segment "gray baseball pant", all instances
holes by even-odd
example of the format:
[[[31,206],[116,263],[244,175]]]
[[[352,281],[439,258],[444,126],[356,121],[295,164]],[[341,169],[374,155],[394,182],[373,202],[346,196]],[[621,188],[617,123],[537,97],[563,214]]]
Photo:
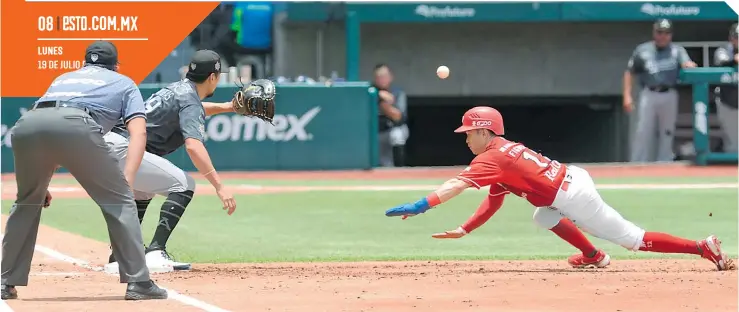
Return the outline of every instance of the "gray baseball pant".
[[[737,109],[726,105],[718,98],[716,98],[717,112],[717,116],[723,133],[724,151],[728,153],[737,153],[738,148],[739,124],[739,114]]]
[[[187,191],[194,191],[196,186],[195,180],[188,174],[166,159],[151,153],[145,152],[142,162],[137,173],[133,188],[134,190],[134,196],[136,200],[143,200],[152,199],[156,193],[166,197],[171,193],[175,193]],[[103,137],[110,149],[111,155],[119,161],[121,168],[124,166],[127,154],[129,142],[127,138],[116,133],[110,132]]]
[[[149,281],[150,277],[144,255],[144,247],[132,192],[115,158],[110,156],[108,148],[103,139],[102,129],[85,111],[74,108],[57,107],[31,110],[24,114],[15,125],[11,139],[14,158],[17,187],[17,199],[8,216],[2,248],[2,283],[6,285],[27,286],[38,230],[42,207],[52,175],[58,165],[65,166],[101,209],[108,228],[113,254],[119,261],[120,282],[124,283]]]
[[[392,167],[396,166],[395,164],[393,148],[396,146],[404,146],[409,135],[409,130],[407,125],[402,125],[391,128],[385,131],[379,132],[378,137],[380,166],[385,167]]]
[[[678,112],[678,94],[676,90],[672,89],[666,92],[661,93],[644,88],[640,93],[637,109],[637,123],[636,132],[632,139],[631,162],[650,162],[657,161],[666,162],[674,160],[673,144]],[[656,158],[654,151],[656,146]]]

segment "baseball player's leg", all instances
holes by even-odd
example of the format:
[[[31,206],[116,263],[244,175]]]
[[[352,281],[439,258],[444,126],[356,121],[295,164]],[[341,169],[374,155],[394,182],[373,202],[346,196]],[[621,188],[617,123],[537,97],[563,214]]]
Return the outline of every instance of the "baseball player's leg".
[[[717,111],[717,115],[723,135],[724,151],[730,153],[737,153],[739,145],[739,115],[736,109],[723,104],[717,97],[716,101]]]
[[[139,220],[141,221],[154,193],[167,197],[161,207],[158,225],[153,238],[146,251],[147,264],[152,271],[162,272],[172,268],[176,270],[187,270],[191,268],[191,264],[174,261],[166,251],[166,245],[171,235],[192,199],[196,185],[194,179],[188,174],[164,158],[147,152],[145,153],[134,183],[135,196]],[[120,148],[115,149],[117,157],[120,159],[120,163],[125,163],[127,148],[127,139],[117,136],[124,139],[125,144],[119,143]],[[109,262],[113,263],[114,257],[110,257]],[[109,143],[113,140],[109,138]]]
[[[674,134],[676,126],[678,111],[678,92],[675,90],[671,90],[665,93],[656,93],[656,103],[658,130],[657,155],[656,160],[665,162],[673,161],[675,155],[673,150]]]
[[[17,188],[17,199],[10,212],[5,229],[2,246],[2,284],[12,286],[24,286],[28,285],[28,279],[37,236],[42,207],[55,166],[54,162],[51,158],[51,154],[43,140],[42,134],[34,133],[34,121],[36,112],[29,113],[22,123],[17,126],[11,139],[14,158]],[[3,294],[3,299],[14,299],[7,297]]]
[[[111,154],[118,160],[119,166],[122,172],[125,166],[125,162],[128,149],[129,141],[128,139],[116,133],[110,132],[103,137],[110,149]],[[143,220],[144,216],[150,202],[156,194],[143,191],[139,191],[138,189],[147,189],[144,184],[148,182],[141,179],[147,179],[141,174],[137,173],[137,178],[133,185],[134,193],[134,198],[136,203],[139,221],[140,224]],[[139,172],[145,171],[146,165],[151,163],[152,154],[145,152]],[[112,255],[110,262],[114,262]],[[162,184],[158,182],[154,184]]]
[[[585,268],[586,267],[606,267],[610,262],[610,257],[606,254],[595,247],[572,221],[564,217],[557,209],[550,207],[538,207],[534,213],[533,218],[536,224],[540,227],[551,231],[568,243],[581,251],[581,254],[569,258],[568,261],[573,267]]]
[[[706,239],[699,241],[682,238],[659,232],[648,232],[626,219],[612,207],[605,203],[597,191],[590,175],[583,169],[568,165],[568,171],[573,177],[572,182],[564,198],[555,200],[555,206],[560,207],[560,211],[586,232],[619,245],[633,251],[644,251],[664,253],[678,253],[699,255],[713,262],[720,270],[733,269],[733,262],[721,251],[720,242],[714,236],[710,236]]]
[[[134,197],[137,208],[139,223],[142,223],[146,213],[148,206],[153,198],[157,194],[138,191],[134,189]]]
[[[378,134],[380,166],[385,167],[394,167],[393,148],[391,142],[390,131],[383,131]]]
[[[651,157],[654,145],[656,129],[656,109],[654,103],[654,92],[645,89],[640,92],[639,99],[637,106],[637,126],[632,141],[631,162],[645,162],[652,161],[653,157]]]

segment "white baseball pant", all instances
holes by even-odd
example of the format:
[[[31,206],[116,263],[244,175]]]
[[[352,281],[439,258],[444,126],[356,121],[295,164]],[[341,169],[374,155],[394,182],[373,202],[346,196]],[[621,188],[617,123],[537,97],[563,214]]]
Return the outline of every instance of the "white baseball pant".
[[[569,183],[566,191],[560,188],[551,207],[537,207],[532,218],[541,227],[549,230],[558,224],[564,216],[569,219],[584,231],[592,235],[634,251],[639,249],[644,238],[645,230],[624,218],[613,208],[604,202],[597,190],[594,182],[587,171],[579,167],[570,165],[567,169],[567,176],[564,183]]]

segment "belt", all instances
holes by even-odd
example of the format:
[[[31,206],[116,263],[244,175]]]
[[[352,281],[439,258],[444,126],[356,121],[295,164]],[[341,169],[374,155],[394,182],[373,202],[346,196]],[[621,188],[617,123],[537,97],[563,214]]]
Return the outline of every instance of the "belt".
[[[90,113],[89,109],[85,107],[80,104],[71,102],[63,101],[42,101],[44,102],[39,102],[33,105],[32,109],[54,108],[55,107],[66,107],[79,109],[84,111],[85,113],[90,114]]]
[[[662,85],[664,86],[651,86],[647,88],[651,91],[652,91],[660,93],[664,93],[669,91],[673,89],[674,88],[670,86],[666,86]]]

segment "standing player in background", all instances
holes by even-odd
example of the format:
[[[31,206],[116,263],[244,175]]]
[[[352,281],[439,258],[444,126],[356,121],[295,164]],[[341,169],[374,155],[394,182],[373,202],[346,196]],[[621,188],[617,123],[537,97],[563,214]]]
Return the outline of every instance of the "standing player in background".
[[[192,264],[175,262],[166,251],[167,242],[194,195],[195,181],[190,175],[162,157],[168,155],[184,145],[191,160],[200,173],[209,180],[223,204],[223,209],[232,214],[237,207],[232,194],[225,189],[204,145],[205,116],[221,113],[235,112],[245,116],[255,116],[271,122],[274,112],[274,103],[275,85],[266,80],[258,80],[251,83],[247,89],[238,91],[231,102],[221,103],[203,103],[202,100],[213,95],[219,82],[221,69],[220,56],[215,52],[208,50],[200,50],[195,53],[189,65],[186,79],[173,83],[155,93],[146,101],[147,135],[146,151],[139,169],[136,173],[136,181],[133,186],[139,221],[142,222],[148,205],[156,193],[166,197],[165,202],[161,206],[159,222],[151,242],[146,250],[147,266],[154,272],[167,272],[171,270],[189,270]],[[129,143],[127,131],[120,125],[105,137],[113,155],[123,163],[127,156]],[[105,268],[109,272],[117,270],[118,264],[112,254]]]
[[[639,94],[639,103],[637,107],[637,125],[631,153],[631,162],[670,161],[674,160],[673,146],[674,136],[678,112],[678,93],[676,87],[678,81],[680,68],[691,68],[697,66],[689,57],[685,48],[672,43],[672,23],[665,19],[660,19],[653,24],[653,40],[639,45],[633,52],[629,60],[623,79],[623,108],[627,113],[633,111],[632,86],[633,76],[637,75],[640,84],[643,88]],[[652,157],[655,145],[657,149],[656,157]]]
[[[723,134],[724,152],[737,153],[739,145],[738,139],[739,133],[739,116],[738,111],[739,101],[737,83],[735,80],[733,83],[723,84],[715,89],[716,96],[717,115],[722,129]],[[731,27],[729,33],[729,41],[723,46],[718,48],[714,54],[714,66],[721,67],[731,67],[736,68],[738,63],[739,57],[737,46],[738,41],[739,25],[735,23]]]
[[[17,186],[17,199],[10,211],[2,244],[2,300],[17,299],[15,286],[27,286],[43,206],[50,206],[51,196],[47,190],[55,169],[59,166],[65,167],[99,206],[106,222],[113,253],[122,260],[119,270],[120,282],[128,284],[125,296],[126,300],[167,299],[167,291],[158,287],[150,278],[150,273],[146,266],[141,229],[137,222],[133,195],[130,185],[135,183],[136,173],[141,163],[146,141],[146,118],[140,90],[130,78],[118,73],[118,56],[116,47],[109,41],[95,41],[86,50],[84,67],[61,75],[54,80],[44,95],[15,124],[11,138]],[[111,155],[102,137],[120,120],[131,134],[130,148],[132,156],[119,164]]]
[[[550,230],[582,252],[567,259],[569,264],[577,268],[601,268],[610,264],[610,256],[593,246],[577,227],[593,235],[632,250],[699,255],[713,262],[719,270],[734,269],[733,261],[723,254],[718,239],[712,235],[703,240],[695,241],[657,232],[648,232],[622,217],[618,212],[603,201],[598,192],[592,179],[587,171],[575,166],[561,164],[529,149],[522,144],[504,139],[503,118],[498,111],[490,107],[479,106],[469,110],[463,115],[462,124],[455,132],[467,134],[467,146],[476,156],[468,167],[455,178],[449,180],[435,191],[415,203],[401,205],[386,211],[386,216],[410,216],[420,214],[458,195],[469,187],[479,188],[490,186],[489,194],[469,220],[455,230],[434,234],[434,238],[461,238],[486,222],[502,206],[505,195],[511,193],[525,199],[537,207],[533,216],[534,220],[540,227]]]

